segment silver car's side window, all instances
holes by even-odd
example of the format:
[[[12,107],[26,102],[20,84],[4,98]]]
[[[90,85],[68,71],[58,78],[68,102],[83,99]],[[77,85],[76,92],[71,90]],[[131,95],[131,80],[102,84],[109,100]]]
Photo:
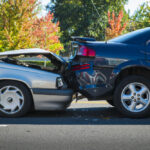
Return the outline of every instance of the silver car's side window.
[[[45,70],[50,71],[54,71],[58,69],[58,68],[59,67],[52,63],[53,62],[49,59],[51,58],[48,58],[43,55],[20,55],[16,56],[9,58],[16,61],[16,64],[23,65],[27,67],[29,67],[37,69]]]

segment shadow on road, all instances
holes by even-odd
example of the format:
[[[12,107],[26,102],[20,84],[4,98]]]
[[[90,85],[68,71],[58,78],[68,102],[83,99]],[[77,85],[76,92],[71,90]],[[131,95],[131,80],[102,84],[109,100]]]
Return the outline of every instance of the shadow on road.
[[[57,112],[43,111],[39,111],[30,113],[24,117],[22,118],[0,118],[0,124],[14,124],[25,125],[29,124],[30,125],[150,125],[150,117],[148,118],[138,119],[134,119],[126,118],[118,113],[116,109],[112,107],[101,107],[99,108],[95,107],[97,108],[78,108],[74,109],[72,108],[67,110],[63,112]]]

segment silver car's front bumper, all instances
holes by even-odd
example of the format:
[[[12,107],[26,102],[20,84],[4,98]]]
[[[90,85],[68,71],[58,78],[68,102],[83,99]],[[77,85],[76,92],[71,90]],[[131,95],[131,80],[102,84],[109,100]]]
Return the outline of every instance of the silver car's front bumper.
[[[57,90],[59,89],[32,89],[33,93],[34,105],[35,110],[62,110],[69,106],[72,101],[73,90],[69,89]]]

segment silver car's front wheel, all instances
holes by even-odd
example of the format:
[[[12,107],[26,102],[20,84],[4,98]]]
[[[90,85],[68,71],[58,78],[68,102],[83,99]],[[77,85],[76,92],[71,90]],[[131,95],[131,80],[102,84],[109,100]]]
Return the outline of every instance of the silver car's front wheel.
[[[18,117],[22,116],[27,113],[30,109],[32,104],[32,99],[30,91],[29,91],[25,85],[19,82],[11,81],[5,81],[0,83],[0,115],[6,117]]]
[[[149,113],[150,115],[150,80],[144,77],[140,76],[129,76],[125,78],[117,85],[114,95],[114,103],[115,105],[121,113],[127,116],[131,117],[135,117],[135,118],[139,117],[143,117],[148,115]]]
[[[24,96],[21,90],[14,86],[4,86],[4,87],[0,89],[0,110],[5,113],[8,114],[14,114],[20,111],[22,108],[24,104]]]

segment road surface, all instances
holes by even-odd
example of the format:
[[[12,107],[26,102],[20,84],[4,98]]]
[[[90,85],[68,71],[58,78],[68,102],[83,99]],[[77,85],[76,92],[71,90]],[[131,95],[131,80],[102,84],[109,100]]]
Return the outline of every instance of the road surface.
[[[77,103],[73,102],[69,109],[64,112],[33,112],[22,118],[13,119],[7,118],[0,118],[0,150],[128,150],[132,149],[141,150],[150,150],[150,118],[140,119],[130,119],[123,116],[119,114],[115,108],[108,105],[105,101],[99,102],[89,102],[85,100]]]

